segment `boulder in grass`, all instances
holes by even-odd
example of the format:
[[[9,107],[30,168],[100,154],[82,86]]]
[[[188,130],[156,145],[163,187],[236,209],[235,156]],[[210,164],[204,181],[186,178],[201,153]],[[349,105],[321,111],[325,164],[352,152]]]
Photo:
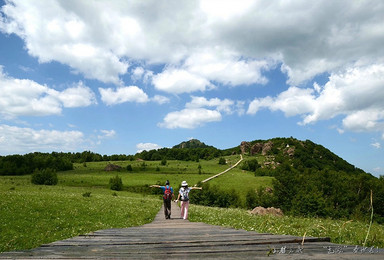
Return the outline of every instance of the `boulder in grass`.
[[[280,217],[284,216],[284,215],[281,209],[272,207],[268,208],[260,207],[255,207],[251,212],[251,214],[256,215],[260,215],[262,216],[267,215],[271,215]]]
[[[106,171],[119,171],[121,168],[121,166],[113,164],[109,164],[103,169]]]

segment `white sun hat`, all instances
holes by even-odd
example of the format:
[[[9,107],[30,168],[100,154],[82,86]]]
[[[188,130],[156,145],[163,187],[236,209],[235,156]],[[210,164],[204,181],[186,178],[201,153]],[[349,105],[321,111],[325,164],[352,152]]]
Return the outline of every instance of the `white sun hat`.
[[[185,181],[183,181],[181,185],[183,187],[188,186],[188,183]]]

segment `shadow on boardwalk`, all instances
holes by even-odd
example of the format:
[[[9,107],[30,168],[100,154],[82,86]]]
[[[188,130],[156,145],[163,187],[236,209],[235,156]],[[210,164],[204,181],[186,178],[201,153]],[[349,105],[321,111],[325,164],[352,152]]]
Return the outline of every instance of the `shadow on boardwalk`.
[[[328,238],[305,238],[303,245],[303,237],[274,235],[214,226],[202,223],[192,222],[179,218],[179,209],[174,202],[172,208],[172,216],[171,220],[165,220],[162,208],[153,222],[142,226],[122,229],[114,229],[100,230],[89,234],[47,244],[32,250],[9,252],[0,254],[0,258],[23,259],[40,258],[51,259],[99,259],[103,258],[114,259],[196,259],[207,258],[232,259],[236,258],[247,259],[263,258],[274,259],[384,259],[384,249],[367,249],[363,253],[360,247],[339,245],[330,243]]]

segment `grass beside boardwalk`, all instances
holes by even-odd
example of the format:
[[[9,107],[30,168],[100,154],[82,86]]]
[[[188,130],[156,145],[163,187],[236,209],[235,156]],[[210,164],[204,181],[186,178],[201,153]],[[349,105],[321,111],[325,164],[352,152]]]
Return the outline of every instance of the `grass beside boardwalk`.
[[[108,189],[54,186],[37,186],[30,184],[30,175],[28,179],[24,177],[1,177],[0,183],[0,252],[33,248],[42,244],[64,239],[102,229],[115,228],[121,228],[142,225],[152,221],[160,208],[162,202],[157,197],[149,196],[145,197],[141,195],[125,192],[115,192]],[[82,196],[90,191],[90,197]]]
[[[259,216],[251,215],[248,211],[240,209],[226,209],[191,205],[189,217],[191,221],[236,228],[251,231],[256,231],[260,233],[268,233],[284,235],[323,237],[330,237],[332,243],[337,243],[349,245],[355,245],[362,246],[366,236],[369,224],[356,221],[323,219],[321,218],[309,218],[285,216],[284,217],[264,216]],[[372,246],[384,248],[384,225],[379,225],[374,223],[371,228],[366,246]]]

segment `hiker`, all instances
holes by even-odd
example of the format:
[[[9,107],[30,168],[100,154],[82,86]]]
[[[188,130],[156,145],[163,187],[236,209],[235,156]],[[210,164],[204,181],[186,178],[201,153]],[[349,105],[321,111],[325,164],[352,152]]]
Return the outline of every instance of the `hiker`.
[[[173,189],[170,185],[169,180],[167,180],[165,184],[165,186],[153,185],[152,185],[149,187],[161,188],[164,193],[163,197],[164,205],[164,212],[166,220],[171,218],[171,202],[174,197]]]
[[[181,185],[182,186],[179,191],[178,197],[176,201],[177,202],[178,202],[180,198],[181,204],[181,218],[185,220],[188,219],[189,198],[189,192],[194,189],[197,189],[202,190],[202,188],[200,187],[193,187],[189,188],[188,185],[189,184],[185,181],[183,181]]]

